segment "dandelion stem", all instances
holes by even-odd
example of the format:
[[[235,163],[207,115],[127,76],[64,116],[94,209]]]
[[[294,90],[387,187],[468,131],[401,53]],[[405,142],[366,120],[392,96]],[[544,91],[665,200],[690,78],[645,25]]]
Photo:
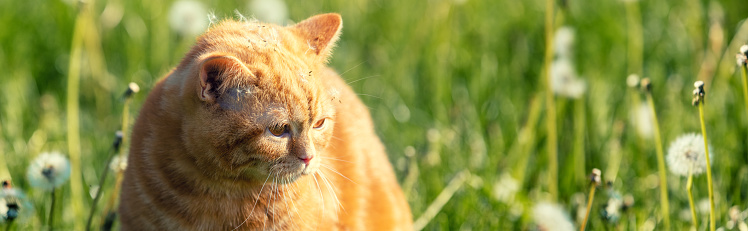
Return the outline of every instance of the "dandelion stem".
[[[670,230],[670,220],[669,205],[668,194],[667,179],[664,156],[659,124],[656,113],[654,103],[651,92],[647,90],[646,95],[647,101],[650,108],[654,129],[655,134],[654,135],[656,147],[656,152],[658,164],[660,183],[661,201],[660,201],[662,209],[663,218],[665,226],[665,230]]]
[[[13,225],[13,220],[12,220],[7,223],[5,231],[9,231],[10,230],[12,225]]]
[[[595,191],[597,185],[593,183],[590,188],[590,192],[586,209],[586,212],[584,220],[582,224],[581,225],[580,231],[584,231],[591,209],[592,204],[594,199]]]
[[[55,193],[55,189],[52,189],[51,193],[51,200],[49,213],[47,227],[48,225],[48,230],[53,230],[54,215],[54,211],[56,198]]]
[[[556,111],[554,97],[551,84],[550,65],[553,52],[553,28],[554,30],[553,18],[555,5],[554,4],[555,0],[547,0],[546,3],[545,26],[546,44],[544,62],[543,73],[546,78],[545,86],[546,88],[546,121],[548,136],[547,144],[548,154],[548,158],[549,183],[548,188],[552,198],[552,201],[556,201],[558,197],[558,167],[557,138]]]
[[[709,153],[709,149],[707,141],[707,135],[705,123],[704,108],[703,110],[704,101],[704,97],[702,97],[701,101],[698,106],[702,133],[704,140],[705,145],[706,163],[706,169],[708,185],[708,193],[710,204],[710,230],[714,231],[716,226],[715,221],[715,207],[713,189],[713,185]]]
[[[108,158],[100,178],[99,187],[92,203],[87,222],[86,226],[86,230],[89,231],[92,223],[93,214],[95,213],[96,207],[100,198],[101,197],[108,174],[109,170],[109,163],[111,163],[113,158],[114,157],[117,150],[115,150],[111,152]]]
[[[686,187],[687,187],[688,198],[691,211],[692,218],[693,224],[694,229],[698,229],[698,218],[696,214],[692,192],[693,179],[692,166],[689,169]]]
[[[114,189],[108,201],[104,210],[104,216],[108,216],[109,213],[113,210],[119,195],[119,193],[123,177],[123,171],[117,171],[115,178],[115,182]],[[125,146],[128,134],[129,118],[129,106],[131,97],[125,97],[124,102],[122,114],[122,139],[120,145]],[[119,154],[120,158],[124,157],[125,153],[125,148],[119,148]]]
[[[529,110],[527,120],[518,134],[517,143],[510,149],[510,153],[513,153],[511,157],[517,157],[520,159],[509,163],[517,163],[513,171],[512,176],[520,183],[520,188],[524,185],[528,162],[529,162],[531,149],[536,142],[536,129],[542,110],[542,97],[535,95],[530,101]]]
[[[745,115],[748,115],[748,67],[745,65],[741,65],[742,79],[743,87],[743,91],[744,101],[746,105],[746,110],[747,114]]]

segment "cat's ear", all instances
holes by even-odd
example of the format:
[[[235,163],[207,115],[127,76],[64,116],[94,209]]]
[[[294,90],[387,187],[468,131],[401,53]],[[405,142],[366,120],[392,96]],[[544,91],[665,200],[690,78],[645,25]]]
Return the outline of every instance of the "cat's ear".
[[[200,87],[198,94],[201,100],[209,102],[214,102],[222,92],[231,87],[236,87],[240,84],[242,79],[246,79],[251,76],[251,72],[247,68],[240,60],[232,56],[224,54],[210,54],[201,58],[199,74]]]
[[[325,58],[329,56],[331,50],[338,38],[342,27],[342,19],[340,15],[335,13],[330,13],[313,16],[293,26],[294,29],[301,38],[305,39],[310,51]]]

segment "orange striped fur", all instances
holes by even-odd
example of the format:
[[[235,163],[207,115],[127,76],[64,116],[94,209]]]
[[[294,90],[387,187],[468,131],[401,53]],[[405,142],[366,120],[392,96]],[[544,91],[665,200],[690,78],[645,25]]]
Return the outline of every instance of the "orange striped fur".
[[[293,26],[285,27],[265,23],[227,20],[214,25],[198,39],[196,44],[175,69],[157,84],[149,95],[134,126],[128,166],[123,184],[119,211],[122,230],[409,230],[412,224],[410,209],[398,184],[384,148],[374,131],[368,109],[336,72],[324,65],[341,30],[342,20],[338,14],[325,14],[312,17]]]

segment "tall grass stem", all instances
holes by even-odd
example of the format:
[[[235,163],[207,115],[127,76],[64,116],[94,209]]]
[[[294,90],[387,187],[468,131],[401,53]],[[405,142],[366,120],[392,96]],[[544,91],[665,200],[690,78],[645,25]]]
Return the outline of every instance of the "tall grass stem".
[[[688,196],[692,219],[694,229],[698,230],[698,217],[696,214],[696,210],[694,202],[692,193],[693,179],[692,167],[690,167],[689,170],[686,187],[687,189]]]
[[[548,161],[548,169],[549,175],[548,182],[548,189],[551,195],[552,202],[558,200],[558,164],[557,135],[556,112],[554,95],[551,84],[552,84],[550,70],[550,66],[553,56],[553,46],[554,26],[553,21],[555,5],[555,0],[546,0],[545,29],[545,34],[546,38],[545,43],[545,55],[544,59],[543,72],[546,82],[545,81],[546,101],[546,121],[548,137],[547,141]]]
[[[705,157],[706,163],[706,168],[708,188],[708,194],[710,206],[710,231],[715,231],[716,226],[715,221],[715,205],[714,200],[713,185],[711,167],[709,153],[709,148],[707,140],[708,140],[706,131],[704,109],[703,110],[705,97],[702,97],[701,101],[698,106],[700,120],[702,133],[704,140],[705,146],[706,159]]]
[[[625,5],[627,24],[627,29],[628,35],[627,40],[628,64],[627,62],[628,69],[628,73],[633,74],[642,74],[643,32],[641,18],[641,10],[638,1],[628,1]]]
[[[469,178],[471,176],[469,170],[462,170],[457,176],[453,178],[443,190],[431,204],[423,213],[413,224],[413,230],[418,231],[423,229],[438,213],[442,208],[451,198],[464,184]]]
[[[573,149],[574,161],[574,167],[575,171],[574,173],[575,185],[585,181],[586,160],[585,153],[585,131],[586,127],[585,102],[583,98],[574,101],[574,143]]]
[[[650,91],[647,91],[646,94],[647,101],[650,108],[653,125],[655,134],[654,135],[655,140],[656,152],[658,164],[658,169],[660,181],[660,185],[661,201],[660,201],[664,223],[665,225],[665,230],[670,230],[670,214],[669,210],[668,187],[663,148],[661,136],[660,128],[656,112],[652,95]]]
[[[67,91],[67,132],[68,150],[71,166],[71,201],[73,213],[77,217],[81,217],[83,210],[83,200],[82,171],[80,152],[81,154],[80,141],[80,124],[79,91],[81,68],[83,37],[86,32],[88,16],[89,11],[87,6],[82,6],[76,20],[72,40],[72,45],[68,70]],[[82,230],[83,224],[81,219],[75,219],[74,226],[74,230]],[[87,5],[92,3],[83,3]]]

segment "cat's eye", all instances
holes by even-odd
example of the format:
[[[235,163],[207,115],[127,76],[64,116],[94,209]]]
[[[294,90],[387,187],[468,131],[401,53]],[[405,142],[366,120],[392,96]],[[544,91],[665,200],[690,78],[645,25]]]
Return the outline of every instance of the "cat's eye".
[[[319,129],[323,128],[325,124],[326,118],[324,118],[319,120],[314,124],[313,128],[318,129]]]
[[[287,124],[277,124],[279,125],[275,125],[268,127],[268,131],[274,135],[275,136],[279,137],[289,132],[289,125]]]

